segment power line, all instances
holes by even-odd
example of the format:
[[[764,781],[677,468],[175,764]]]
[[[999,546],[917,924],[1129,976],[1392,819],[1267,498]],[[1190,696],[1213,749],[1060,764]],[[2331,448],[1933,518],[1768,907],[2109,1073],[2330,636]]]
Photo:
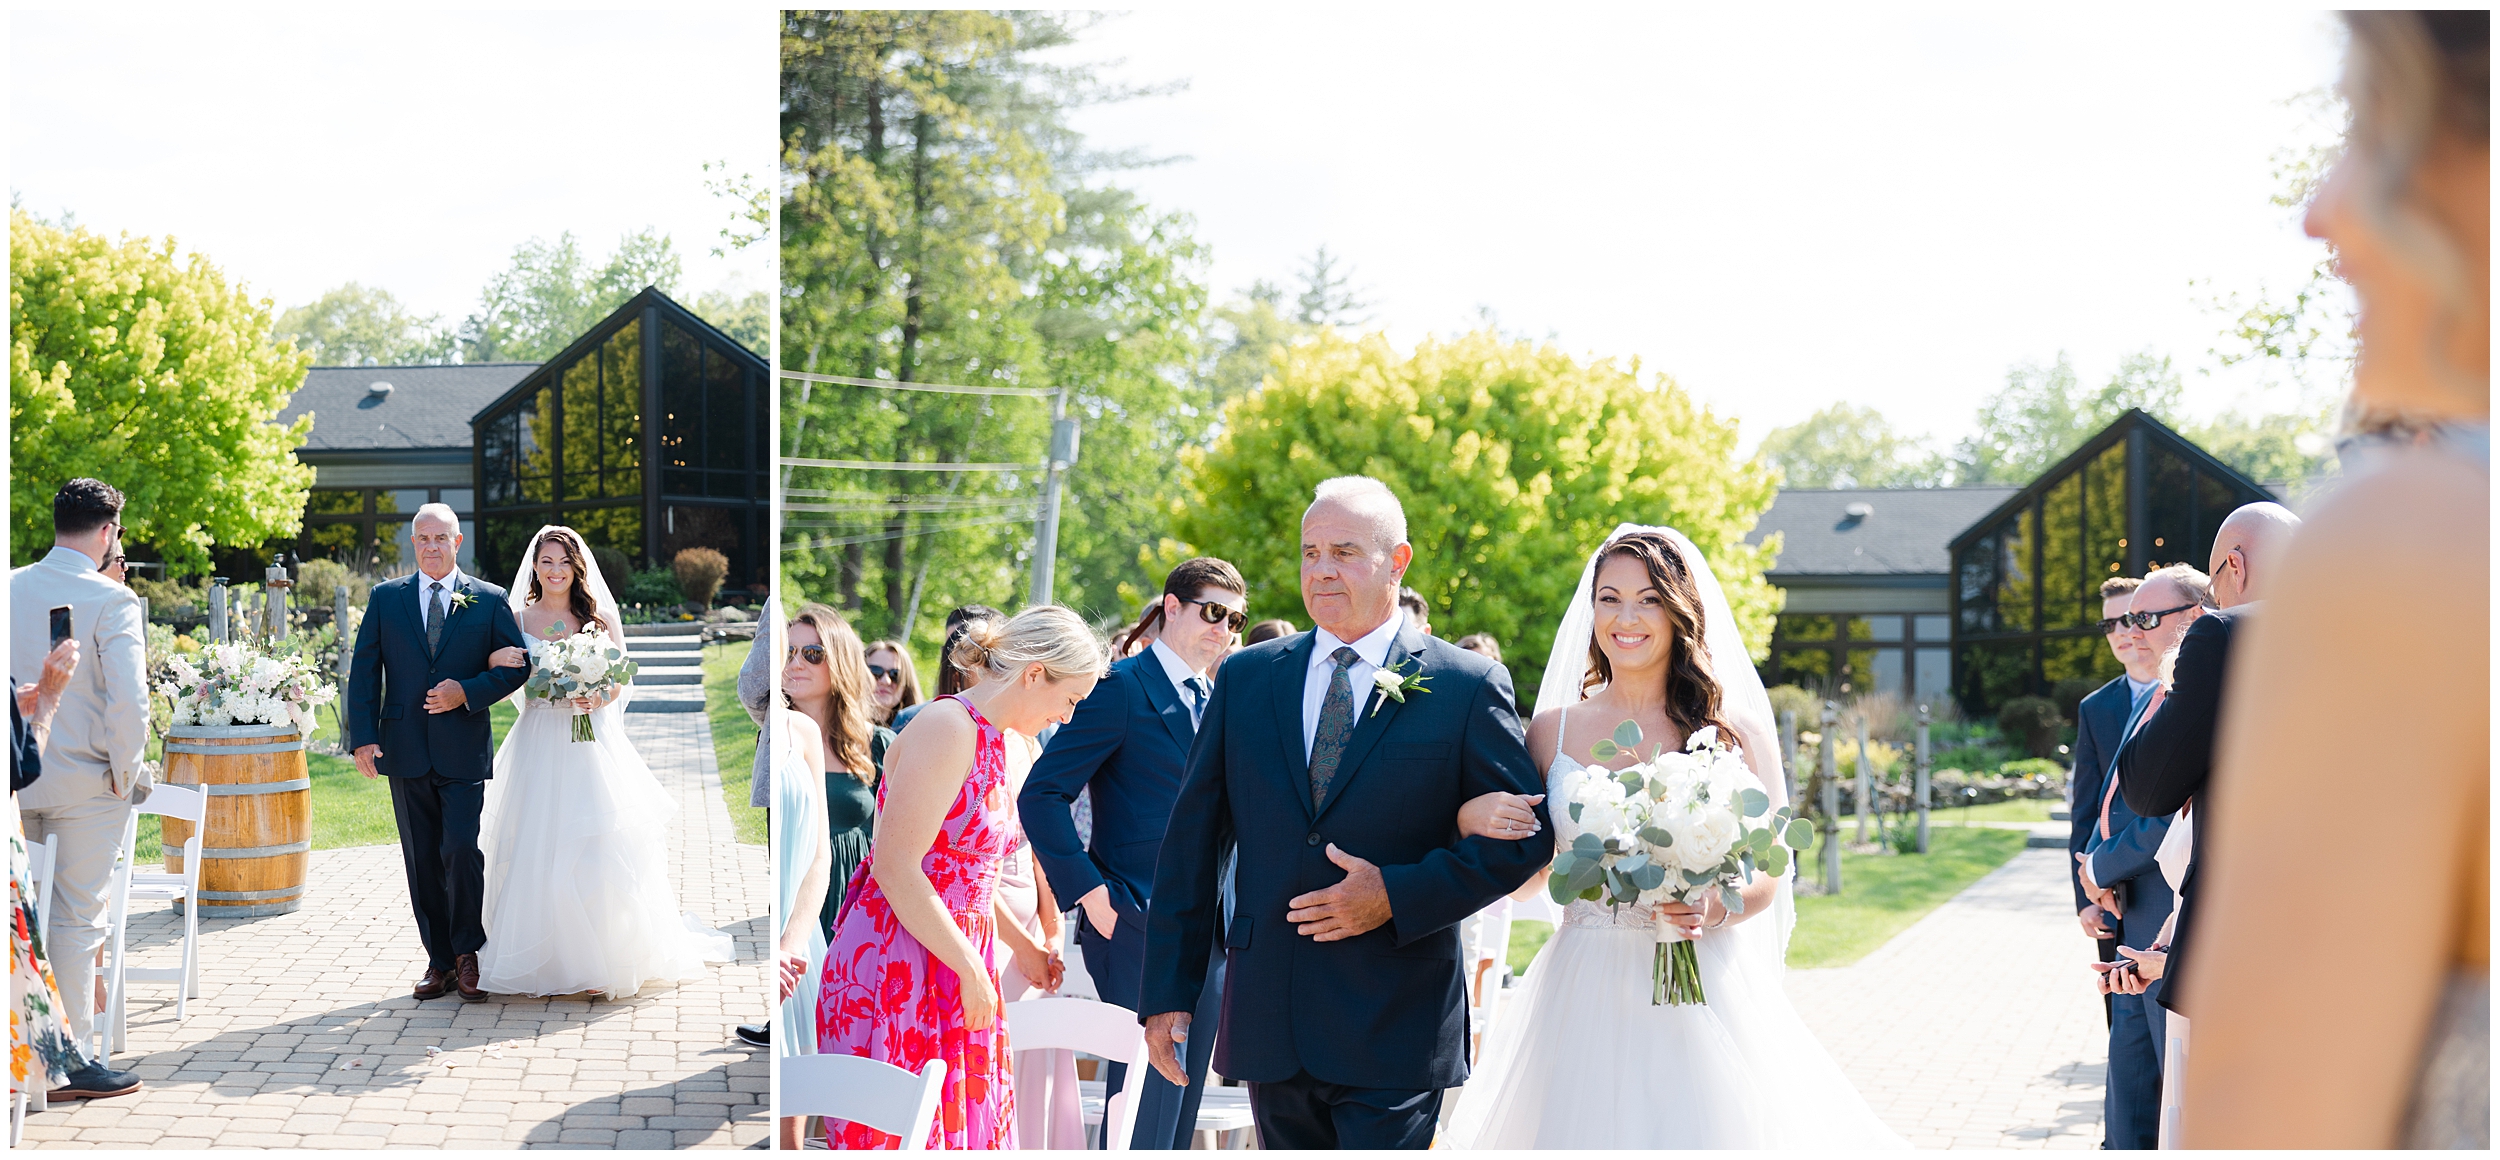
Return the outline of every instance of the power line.
[[[780,466],[823,468],[847,470],[876,470],[954,472],[968,471],[989,472],[1046,471],[1050,468],[1048,464],[915,462],[905,463],[889,463],[869,461],[834,460],[793,457],[780,457],[777,462]]]
[[[1019,387],[936,384],[824,375],[784,370],[780,375],[786,379],[870,388],[940,393],[1035,398],[1051,398],[1058,394],[1057,389]]]
[[[877,533],[842,537],[813,537],[782,545],[781,552],[787,553],[887,541],[981,527],[1029,523],[1037,516],[1006,516],[899,531],[882,531]],[[837,527],[841,524],[812,525],[785,522],[784,528],[822,526]]]

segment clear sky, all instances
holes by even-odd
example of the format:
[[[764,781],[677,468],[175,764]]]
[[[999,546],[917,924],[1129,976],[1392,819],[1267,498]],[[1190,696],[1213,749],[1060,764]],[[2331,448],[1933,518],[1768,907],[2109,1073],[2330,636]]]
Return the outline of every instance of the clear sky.
[[[626,233],[652,226],[672,236],[683,261],[686,294],[717,288],[769,289],[774,275],[769,245],[717,259],[710,254],[731,207],[705,190],[702,163],[719,160],[768,182],[774,166],[776,31],[771,10],[745,4],[733,10],[529,13],[185,9],[20,13],[11,16],[9,188],[28,210],[109,232],[174,237],[283,309],[350,280],[389,290],[414,309],[456,325],[520,242],[573,232],[596,259]]]
[[[2192,412],[2291,397],[2241,372],[2202,376],[2225,319],[2203,304],[2215,293],[2296,284],[2323,250],[2300,236],[2295,213],[2272,206],[2271,153],[2316,133],[2285,99],[2333,82],[2341,45],[2330,17],[2302,12],[2156,10],[1931,13],[1803,7],[1744,17],[1691,8],[1336,6],[1141,10],[1097,26],[1068,57],[1120,63],[1108,75],[1139,82],[1186,80],[1185,93],[1084,110],[1078,121],[1102,147],[1137,147],[1190,159],[1125,176],[1156,205],[1195,214],[1222,295],[1262,278],[1285,283],[1320,243],[1348,259],[1393,342],[1472,327],[1487,307],[1506,331],[1554,339],[1571,352],[1638,357],[1744,421],[1745,443],[1838,399],[1875,405],[1906,430],[1953,439],[2012,364],[2069,353],[2090,385],[2136,349],[2171,354],[2186,375]]]

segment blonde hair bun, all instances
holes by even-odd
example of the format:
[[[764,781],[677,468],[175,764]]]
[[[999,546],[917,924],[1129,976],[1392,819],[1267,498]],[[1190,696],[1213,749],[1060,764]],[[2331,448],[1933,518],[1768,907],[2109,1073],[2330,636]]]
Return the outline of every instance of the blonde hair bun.
[[[950,655],[950,662],[967,672],[980,671],[986,680],[1007,678],[1033,664],[1041,664],[1048,679],[1056,682],[1081,673],[1099,676],[1107,667],[1107,647],[1101,635],[1070,609],[1055,605],[1031,607],[1004,621],[986,617],[965,623],[960,641]]]
[[[957,643],[948,658],[950,664],[964,671],[987,671],[990,667],[993,653],[1005,635],[1005,627],[994,618],[980,617],[964,623]]]

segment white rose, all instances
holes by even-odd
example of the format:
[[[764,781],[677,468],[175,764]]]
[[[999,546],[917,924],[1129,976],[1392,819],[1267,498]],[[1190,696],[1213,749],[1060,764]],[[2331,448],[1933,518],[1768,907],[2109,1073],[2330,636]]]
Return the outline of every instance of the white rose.
[[[585,683],[594,684],[602,680],[609,670],[610,663],[604,656],[594,653],[580,660],[578,667],[580,676]]]

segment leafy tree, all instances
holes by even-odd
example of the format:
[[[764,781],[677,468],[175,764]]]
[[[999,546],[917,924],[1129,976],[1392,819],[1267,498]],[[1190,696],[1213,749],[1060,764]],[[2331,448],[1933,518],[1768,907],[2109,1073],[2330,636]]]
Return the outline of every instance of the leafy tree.
[[[273,337],[291,342],[311,355],[316,365],[398,365],[452,362],[459,346],[453,335],[439,324],[439,315],[419,316],[408,310],[388,291],[351,282],[326,292],[311,303],[287,309],[279,318]]]
[[[727,161],[705,162],[701,168],[707,175],[705,187],[717,197],[730,201],[733,207],[730,220],[719,232],[720,243],[711,249],[715,257],[723,257],[770,238],[774,196],[769,186],[756,180],[751,173],[729,177]]]
[[[1100,89],[1083,67],[1041,64],[1038,54],[1071,43],[1076,26],[1057,14],[851,10],[784,14],[781,363],[803,371],[869,380],[1067,391],[1086,438],[1063,503],[1056,596],[1089,613],[1120,616],[1147,573],[1137,545],[1154,539],[1180,488],[1169,467],[1181,446],[1201,440],[1214,412],[1193,372],[1201,361],[1202,259],[1185,218],[1154,215],[1123,191],[1087,180],[1126,161],[1088,151],[1063,119],[1070,106],[1125,95]],[[1036,471],[885,471],[805,467],[786,470],[790,537],[782,557],[786,584],[852,609],[865,632],[936,638],[936,612],[957,602],[1022,603],[1042,475]],[[886,390],[798,381],[783,384],[784,453],[800,458],[887,463],[1039,463],[1049,438],[1050,404],[1046,399]]]
[[[466,362],[544,361],[556,354],[633,295],[652,285],[672,292],[680,276],[680,263],[670,238],[648,229],[625,236],[603,263],[593,266],[572,234],[567,231],[552,245],[536,238],[515,247],[512,267],[492,278],[482,292],[479,311],[463,321],[458,333]]]
[[[83,475],[103,479],[126,493],[126,539],[158,550],[173,576],[205,570],[212,546],[255,545],[298,532],[314,472],[292,456],[313,428],[310,414],[283,428],[273,422],[303,378],[311,356],[272,338],[272,304],[251,298],[200,254],[178,255],[174,240],[124,237],[115,242],[81,228],[59,228],[11,210],[11,534],[17,560],[39,557],[52,538],[50,500],[62,481]]]
[[[2219,345],[2210,351],[2225,368],[2253,361],[2279,367],[2294,382],[2309,388],[2329,385],[2338,392],[2348,386],[2356,354],[2357,304],[2334,270],[2332,253],[2312,264],[2287,294],[2263,286],[2245,304],[2236,293],[2210,302],[2211,309],[2230,316]],[[2342,149],[2349,111],[2335,90],[2321,87],[2297,94],[2283,103],[2307,114],[2300,139],[2272,154],[2276,191],[2268,200],[2278,209],[2304,211]]]
[[[1216,406],[1254,391],[1271,370],[1277,350],[1312,334],[1314,329],[1282,313],[1283,291],[1262,279],[1243,291],[1238,299],[1213,311],[1219,343],[1207,373]]]
[[[1941,486],[1947,469],[1938,456],[1923,451],[1920,440],[1899,436],[1880,412],[1843,401],[1824,408],[1798,423],[1773,430],[1764,439],[1758,452],[1765,462],[1781,472],[1783,486],[1802,488],[1888,488]]]
[[[2290,483],[2294,499],[2304,494],[2312,481],[2334,474],[2337,463],[2329,433],[2333,428],[2334,416],[2331,407],[2312,411],[2265,414],[2234,410],[2224,413],[2211,422],[2193,427],[2183,433],[2214,456],[2261,483]]]
[[[1360,473],[1380,478],[1402,498],[1416,555],[1407,580],[1431,602],[1436,633],[1489,632],[1503,642],[1523,699],[1532,698],[1547,649],[1588,554],[1619,521],[1673,525],[1695,540],[1725,585],[1740,627],[1760,659],[1781,597],[1763,578],[1779,545],[1742,542],[1776,491],[1768,468],[1734,460],[1737,426],[1697,405],[1673,380],[1604,360],[1583,364],[1553,348],[1485,333],[1425,342],[1410,356],[1399,356],[1382,336],[1350,340],[1331,331],[1283,351],[1267,387],[1229,403],[1213,447],[1189,456],[1194,500],[1177,511],[1176,533],[1187,547],[1231,559],[1251,582],[1251,615],[1307,621],[1298,589],[1299,520],[1315,485],[1328,477]]]
[[[1297,297],[1294,319],[1305,327],[1332,326],[1351,329],[1368,320],[1369,303],[1361,299],[1350,287],[1351,274],[1339,272],[1340,260],[1321,244],[1300,271],[1304,287]]]
[[[740,295],[724,290],[712,290],[698,295],[691,306],[694,312],[752,351],[760,353],[768,350],[772,303],[769,295],[761,290]]]
[[[1956,483],[1964,486],[1996,483],[2027,484],[2129,409],[2139,408],[2170,423],[2179,411],[2183,391],[2169,358],[2146,351],[2127,356],[2108,382],[2096,390],[2084,391],[2063,352],[2048,368],[2026,363],[2008,371],[2007,385],[1980,405],[1976,431],[1958,443],[1951,457]]]

